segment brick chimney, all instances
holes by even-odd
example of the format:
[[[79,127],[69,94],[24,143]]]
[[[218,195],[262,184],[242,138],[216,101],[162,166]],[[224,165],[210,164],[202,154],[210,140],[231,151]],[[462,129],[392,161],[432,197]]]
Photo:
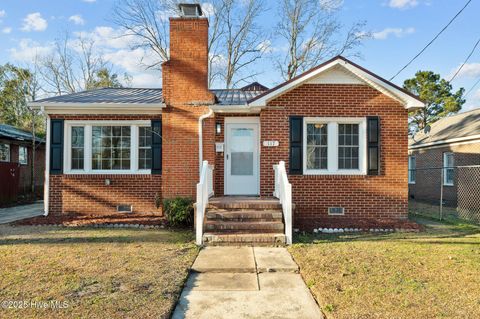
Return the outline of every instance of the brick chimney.
[[[196,4],[180,4],[179,8],[181,12],[181,17],[170,18],[170,59],[162,65],[163,89],[163,94],[166,105],[177,104],[202,105],[214,103],[214,96],[208,89],[208,19],[201,17],[202,13],[200,5]]]
[[[180,4],[179,8],[182,13],[181,17],[175,18],[170,18],[170,60],[162,64],[163,90],[162,94],[167,107],[162,112],[162,198],[171,198],[179,196],[195,198],[196,187],[199,177],[199,120],[202,115],[209,113],[209,106],[215,102],[215,96],[208,89],[208,20],[202,17],[201,7],[197,4]],[[214,129],[215,119],[211,117],[203,121],[203,159],[213,163],[215,156],[214,148],[215,136]]]

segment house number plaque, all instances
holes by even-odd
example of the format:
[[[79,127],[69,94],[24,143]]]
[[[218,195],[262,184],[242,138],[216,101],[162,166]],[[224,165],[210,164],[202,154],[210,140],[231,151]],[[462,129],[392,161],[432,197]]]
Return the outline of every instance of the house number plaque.
[[[279,146],[279,141],[263,141],[263,146],[268,147],[275,147]]]

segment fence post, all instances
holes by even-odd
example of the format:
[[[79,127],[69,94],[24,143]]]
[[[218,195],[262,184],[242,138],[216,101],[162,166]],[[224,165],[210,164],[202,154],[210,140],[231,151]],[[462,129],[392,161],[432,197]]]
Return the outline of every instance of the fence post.
[[[442,166],[441,172],[440,189],[440,202],[439,219],[442,220],[443,220],[443,191],[444,173],[444,169]]]

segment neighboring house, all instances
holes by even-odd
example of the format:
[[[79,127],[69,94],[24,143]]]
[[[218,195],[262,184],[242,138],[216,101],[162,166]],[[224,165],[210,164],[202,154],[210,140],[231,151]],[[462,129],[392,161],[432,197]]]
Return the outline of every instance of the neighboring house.
[[[27,196],[31,194],[31,181],[32,177],[31,172],[31,166],[33,158],[32,145],[32,141],[33,137],[31,133],[6,124],[0,124],[0,175],[1,179],[0,188],[0,204],[3,205],[15,203],[19,198],[19,196]],[[45,165],[45,142],[43,139],[36,137],[35,162],[35,182],[37,195],[43,195],[43,189]]]
[[[459,186],[459,178],[463,176],[461,171],[454,167],[461,166],[480,165],[480,108],[470,111],[446,117],[432,124],[427,131],[420,131],[409,140],[409,190],[410,198],[421,201],[439,203],[442,188],[444,204],[453,207],[457,205]],[[465,187],[466,179],[460,180]]]
[[[241,195],[271,197],[275,187],[274,165],[285,162],[293,194],[295,228],[307,229],[333,223],[339,226],[364,219],[406,219],[408,196],[407,172],[408,140],[408,111],[425,105],[417,97],[348,60],[339,56],[269,90],[258,83],[240,89],[208,89],[208,20],[197,15],[170,19],[170,60],[161,65],[163,89],[112,88],[88,91],[36,101],[30,105],[48,114],[47,191],[47,213],[61,218],[62,214],[85,212],[105,215],[130,206],[134,212],[161,212],[155,205],[155,197],[168,198],[179,196],[196,198],[202,161],[207,160],[213,167],[213,189],[215,196]],[[240,225],[236,219],[216,230],[257,229],[249,224]],[[250,208],[254,206],[242,206],[238,199],[230,198],[238,204],[222,206]],[[257,203],[255,208],[270,208]],[[277,192],[278,197],[288,192]]]

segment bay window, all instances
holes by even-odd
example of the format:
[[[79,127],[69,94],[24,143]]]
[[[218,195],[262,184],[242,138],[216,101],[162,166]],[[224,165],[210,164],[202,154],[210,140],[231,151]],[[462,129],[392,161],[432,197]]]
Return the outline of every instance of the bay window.
[[[307,116],[304,120],[304,174],[309,175],[321,174],[334,175],[334,174],[343,175],[351,174],[356,175],[366,175],[366,169],[367,160],[366,151],[366,118],[308,118]]]
[[[114,174],[150,173],[151,163],[151,134],[150,121],[65,121],[66,125],[64,163],[66,173],[88,173],[93,174],[97,173]]]

